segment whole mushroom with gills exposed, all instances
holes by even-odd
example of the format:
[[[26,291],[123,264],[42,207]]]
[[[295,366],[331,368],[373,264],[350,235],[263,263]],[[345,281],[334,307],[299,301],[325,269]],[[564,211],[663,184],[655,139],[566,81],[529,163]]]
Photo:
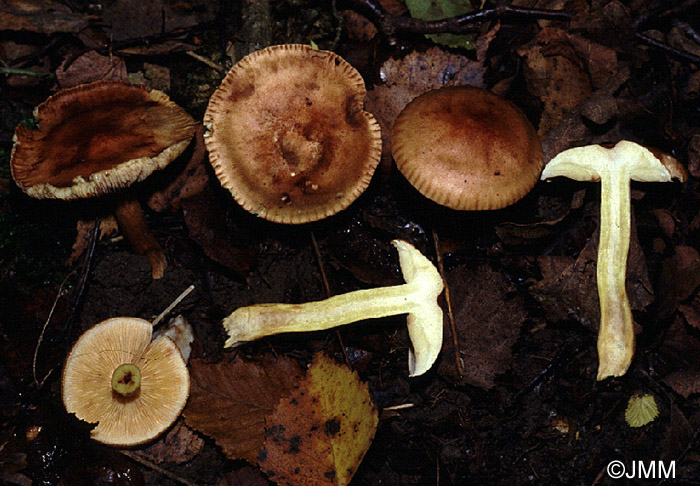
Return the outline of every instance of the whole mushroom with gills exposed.
[[[16,184],[30,197],[72,200],[115,194],[114,212],[120,229],[135,252],[146,256],[151,264],[153,278],[161,278],[168,263],[159,244],[149,231],[140,203],[129,189],[132,184],[143,180],[156,170],[164,168],[186,149],[195,134],[196,123],[188,113],[172,101],[162,92],[120,81],[101,81],[61,90],[34,109],[39,128],[31,129],[20,124],[15,131],[10,167]]]
[[[359,290],[331,297],[325,300],[300,304],[261,304],[239,308],[226,318],[222,323],[229,336],[224,346],[229,347],[271,335],[289,332],[304,332],[322,330],[362,320],[407,313],[407,325],[412,348],[409,352],[409,376],[418,376],[429,370],[437,358],[442,346],[443,324],[443,313],[437,299],[443,289],[443,281],[436,267],[410,243],[396,239],[392,243],[398,251],[400,266],[406,283],[401,285]]]
[[[622,140],[611,148],[593,145],[568,149],[554,157],[545,167],[541,176],[542,180],[560,176],[580,181],[597,181],[601,182],[600,207],[600,233],[597,264],[597,283],[600,306],[600,321],[597,347],[599,358],[597,381],[612,376],[621,376],[625,374],[632,360],[634,352],[634,339],[633,319],[625,287],[627,260],[630,240],[631,214],[630,181],[651,182],[668,182],[675,178],[683,182],[687,179],[686,170],[672,157],[649,149],[630,141]]]

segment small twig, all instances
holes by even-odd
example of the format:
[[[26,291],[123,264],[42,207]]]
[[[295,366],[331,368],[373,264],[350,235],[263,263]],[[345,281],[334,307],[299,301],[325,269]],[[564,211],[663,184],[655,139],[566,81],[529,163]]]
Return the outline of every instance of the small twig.
[[[225,68],[205,57],[200,55],[193,51],[189,50],[184,52],[191,57],[201,62],[220,73],[225,72]]]
[[[415,405],[412,403],[405,403],[399,405],[391,406],[383,408],[383,411],[392,411],[408,409],[413,408]]]
[[[670,55],[678,59],[685,60],[700,66],[700,56],[695,55],[687,51],[675,48],[661,41],[659,41],[641,32],[637,32],[636,35],[640,40],[650,46],[665,52]]]
[[[176,482],[183,484],[187,486],[198,486],[197,483],[192,482],[175,474],[174,473],[160,467],[154,463],[146,459],[139,454],[131,451],[125,450],[120,450],[121,454],[163,475]]]
[[[427,21],[401,15],[394,15],[385,10],[378,0],[353,0],[352,2],[357,10],[365,14],[387,37],[391,37],[397,33],[411,33],[428,34],[443,33],[462,34],[474,30],[474,24],[498,19],[502,21],[523,19],[528,20],[542,19],[566,21],[570,21],[573,16],[571,12],[560,10],[537,9],[523,8],[499,3],[495,8],[475,11],[470,13],[441,20]]]
[[[64,279],[61,284],[52,305],[47,318],[40,333],[34,352],[32,363],[32,371],[34,383],[38,388],[42,385],[37,380],[36,366],[38,357],[39,349],[43,340],[46,330],[52,318],[59,299],[63,296],[64,288],[69,279],[75,272],[71,271]],[[45,377],[41,383],[45,382]]]
[[[432,233],[439,273],[442,277],[444,284],[445,303],[447,308],[448,320],[450,325],[454,350],[456,367],[460,378],[464,373],[462,360],[453,312],[451,302],[449,288],[444,269],[443,260],[438,237],[434,227]]]
[[[0,67],[0,75],[6,75],[4,76],[15,75],[20,75],[41,78],[49,78],[53,77],[53,73],[42,73],[24,69],[5,67]]]
[[[326,297],[330,297],[331,295],[329,284],[327,279],[321,254],[319,246],[316,239],[313,231],[311,231],[310,234],[314,250],[324,286],[326,294]],[[346,363],[351,369],[352,367],[351,363],[347,354],[340,330],[336,328],[335,331]]]
[[[152,326],[156,327],[159,322],[166,316],[183,300],[194,290],[195,286],[192,284],[186,289],[160,314],[152,321]]]

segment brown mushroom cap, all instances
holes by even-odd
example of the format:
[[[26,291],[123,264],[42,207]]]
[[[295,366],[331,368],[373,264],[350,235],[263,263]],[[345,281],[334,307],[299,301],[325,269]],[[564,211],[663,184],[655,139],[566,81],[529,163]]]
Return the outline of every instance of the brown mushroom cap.
[[[176,419],[184,407],[189,393],[189,375],[184,361],[176,345],[168,338],[163,336],[151,341],[152,325],[143,319],[120,317],[106,320],[94,326],[83,334],[74,345],[66,360],[62,381],[62,395],[66,410],[85,422],[99,423],[92,431],[92,438],[106,444],[121,446],[137,445],[153,439],[169,427]],[[134,364],[139,368],[141,376],[140,389],[128,396],[121,396],[112,389],[112,377],[115,370],[123,364]]]
[[[392,134],[392,154],[400,171],[419,192],[441,205],[460,210],[477,210],[498,209],[514,203],[528,193],[537,182],[543,166],[542,149],[535,129],[520,109],[510,102],[486,90],[469,86],[441,88],[424,93],[408,104],[395,121]]]
[[[11,163],[12,175],[19,187],[31,197],[71,199],[95,196],[126,187],[145,178],[155,170],[163,168],[180,154],[189,144],[195,132],[195,121],[162,92],[119,81],[100,81],[63,90],[52,96],[36,108],[35,113],[39,126],[35,131],[19,124],[15,132]]]
[[[316,50],[304,45],[277,45],[247,55],[232,68],[210,100],[203,120],[209,132],[205,139],[212,165],[223,187],[229,189],[236,201],[246,210],[268,220],[284,223],[302,223],[322,219],[347,207],[365,190],[379,161],[381,150],[380,128],[373,116],[363,110],[365,90],[363,78],[351,65],[332,52]]]

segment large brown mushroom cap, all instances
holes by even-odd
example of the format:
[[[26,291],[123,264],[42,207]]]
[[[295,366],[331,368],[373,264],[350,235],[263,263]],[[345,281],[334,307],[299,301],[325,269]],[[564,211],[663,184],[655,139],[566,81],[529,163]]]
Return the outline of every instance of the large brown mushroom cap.
[[[223,187],[229,189],[237,202],[246,210],[268,220],[284,223],[302,223],[322,219],[347,207],[365,190],[379,161],[381,146],[380,128],[373,116],[362,109],[366,91],[360,74],[344,60],[332,52],[316,50],[304,45],[277,45],[252,53],[234,65],[211,98],[203,120],[209,132],[205,138],[212,165]]]
[[[422,94],[407,105],[394,123],[392,135],[392,154],[400,171],[418,191],[439,204],[460,210],[482,210],[502,208],[515,202],[528,193],[537,182],[543,166],[542,150],[536,131],[521,110],[510,102],[486,90],[469,86],[441,88]]]
[[[100,81],[63,90],[57,93],[36,108],[35,113],[39,127],[35,130],[19,125],[15,131],[11,163],[12,175],[19,187],[32,197],[44,198],[75,199],[99,195],[126,187],[145,178],[155,170],[163,168],[183,152],[194,135],[195,123],[186,111],[173,102],[162,92],[119,81]]]
[[[89,423],[99,423],[92,431],[92,437],[102,443],[120,446],[131,446],[146,442],[156,437],[174,422],[184,407],[189,393],[189,377],[186,365],[176,345],[168,338],[163,336],[151,341],[152,327],[148,321],[135,318],[118,317],[106,320],[92,327],[80,337],[67,357],[63,373],[62,386],[63,401],[68,412]],[[112,390],[112,377],[115,370],[123,364],[134,364],[140,371],[140,389],[126,397]]]

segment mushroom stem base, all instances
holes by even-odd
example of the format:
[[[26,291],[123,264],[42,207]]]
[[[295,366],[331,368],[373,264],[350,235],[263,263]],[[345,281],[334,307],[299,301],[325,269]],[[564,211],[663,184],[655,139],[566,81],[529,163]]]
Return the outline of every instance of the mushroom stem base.
[[[167,263],[164,253],[158,242],[148,229],[147,223],[140,203],[133,195],[129,194],[120,198],[115,208],[115,217],[119,227],[125,238],[135,253],[141,255],[145,255],[148,259],[151,265],[153,279],[158,279],[163,277]]]

